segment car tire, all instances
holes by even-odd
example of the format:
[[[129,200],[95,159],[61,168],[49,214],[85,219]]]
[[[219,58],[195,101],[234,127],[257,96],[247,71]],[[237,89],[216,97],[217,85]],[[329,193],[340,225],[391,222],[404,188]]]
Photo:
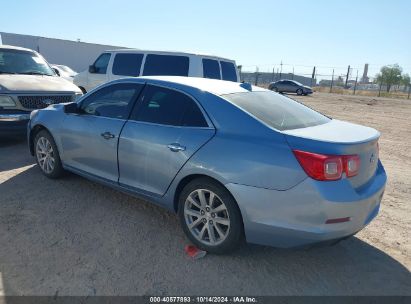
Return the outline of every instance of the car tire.
[[[243,239],[243,226],[241,213],[236,202],[228,190],[214,180],[207,178],[198,178],[187,184],[179,195],[179,203],[178,214],[183,230],[192,243],[199,248],[208,252],[219,254],[227,253],[236,249],[241,243]],[[204,197],[201,200],[200,196]]]
[[[303,94],[303,90],[301,89],[299,89],[296,91],[297,95],[301,95],[300,96]]]
[[[273,90],[278,93],[279,91],[277,87],[274,87]]]
[[[58,150],[54,140],[51,134],[47,130],[42,130],[36,134],[34,141],[34,149],[36,161],[41,170],[43,174],[49,178],[55,179],[62,176],[64,172]]]

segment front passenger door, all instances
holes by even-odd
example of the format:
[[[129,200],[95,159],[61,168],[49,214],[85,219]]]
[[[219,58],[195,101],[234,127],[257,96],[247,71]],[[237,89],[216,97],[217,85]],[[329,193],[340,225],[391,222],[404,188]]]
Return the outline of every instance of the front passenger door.
[[[103,87],[81,101],[79,114],[67,114],[62,125],[61,136],[61,141],[63,148],[63,153],[62,158],[65,165],[81,171],[104,179],[113,182],[118,182],[117,148],[119,136],[122,128],[127,120],[136,98],[142,90],[143,84],[131,83],[120,83]]]
[[[96,60],[89,71],[88,72],[88,86],[85,90],[89,91],[102,84],[108,81],[108,77],[107,70],[111,55],[110,53],[102,53]]]

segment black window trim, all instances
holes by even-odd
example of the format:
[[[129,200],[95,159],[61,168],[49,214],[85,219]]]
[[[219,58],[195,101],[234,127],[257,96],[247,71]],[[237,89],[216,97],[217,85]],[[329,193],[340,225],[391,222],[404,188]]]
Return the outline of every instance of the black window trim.
[[[190,94],[179,89],[164,85],[165,84],[158,84],[154,83],[146,82],[144,87],[133,107],[132,111],[131,111],[129,116],[128,121],[151,125],[163,126],[173,128],[181,128],[202,129],[216,129],[209,116],[205,110],[199,102]],[[189,98],[194,101],[194,102],[200,110],[208,126],[207,127],[189,126],[178,126],[158,123],[142,121],[138,120],[131,119],[131,115],[135,110],[139,110],[135,108],[140,106],[143,101],[141,99],[145,97],[145,93],[147,85],[156,86],[162,88],[176,91],[185,95]]]
[[[127,118],[117,118],[102,116],[86,113],[81,113],[79,114],[75,113],[71,113],[67,115],[78,115],[92,117],[108,119],[122,121],[127,121],[129,120],[134,108],[139,101],[145,88],[146,84],[146,82],[125,81],[121,81],[121,82],[110,83],[106,83],[105,85],[94,90],[89,92],[91,93],[87,96],[83,95],[85,97],[80,99],[77,103],[77,108],[81,108],[84,101],[92,96],[99,91],[113,85],[130,84],[142,85],[142,88],[139,94],[133,98],[128,107],[129,112],[128,113]]]

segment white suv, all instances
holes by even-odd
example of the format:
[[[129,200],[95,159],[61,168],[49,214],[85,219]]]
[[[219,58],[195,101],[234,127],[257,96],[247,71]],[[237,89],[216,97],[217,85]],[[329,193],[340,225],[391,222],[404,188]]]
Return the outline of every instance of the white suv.
[[[215,56],[201,55],[189,53],[153,51],[146,51],[130,49],[118,50],[107,51],[101,54],[89,68],[88,71],[84,71],[76,75],[73,82],[85,93],[104,83],[118,78],[159,75],[164,76],[184,76],[220,79],[237,82],[240,80],[238,70],[235,61]]]

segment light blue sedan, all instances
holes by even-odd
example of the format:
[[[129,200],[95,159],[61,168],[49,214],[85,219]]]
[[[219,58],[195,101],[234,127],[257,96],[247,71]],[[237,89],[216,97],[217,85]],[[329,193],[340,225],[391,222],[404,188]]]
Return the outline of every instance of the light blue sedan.
[[[291,99],[273,92],[246,84],[199,78],[179,77],[143,77],[117,80],[104,85],[85,95],[75,103],[57,104],[32,113],[28,133],[30,152],[35,156],[40,169],[47,177],[58,178],[66,170],[153,202],[178,213],[184,232],[195,245],[210,252],[221,253],[234,249],[244,238],[247,242],[280,247],[305,246],[320,242],[334,242],[350,236],[362,229],[377,215],[386,183],[386,175],[378,155],[378,141],[380,134],[374,129],[329,118]]]

